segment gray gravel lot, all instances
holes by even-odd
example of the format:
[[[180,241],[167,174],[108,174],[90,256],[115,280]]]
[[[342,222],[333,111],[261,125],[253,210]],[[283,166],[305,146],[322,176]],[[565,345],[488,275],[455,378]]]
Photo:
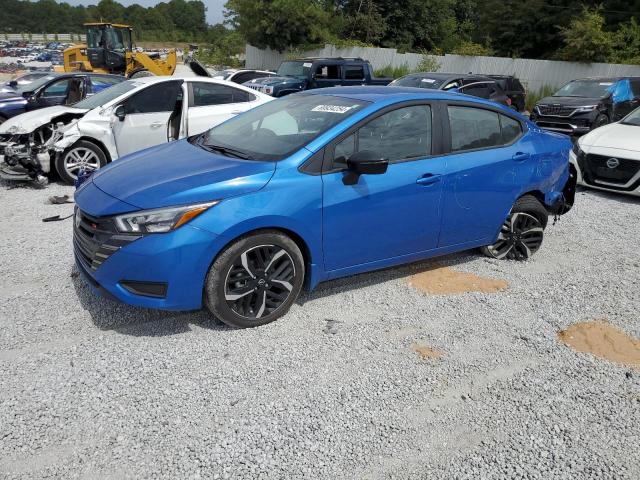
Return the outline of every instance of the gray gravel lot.
[[[0,187],[0,478],[207,478],[410,479],[509,478],[640,479],[640,371],[577,352],[558,342],[557,331],[575,322],[602,318],[640,339],[640,200],[588,191],[579,193],[575,209],[548,230],[542,250],[528,263],[490,260],[472,252],[448,256],[437,261],[456,270],[508,281],[504,292],[433,296],[407,286],[406,277],[434,266],[434,260],[324,284],[273,325],[250,330],[231,330],[212,321],[205,313],[171,313],[141,310],[94,297],[74,270],[71,249],[71,220],[42,224],[41,217],[72,213],[72,205],[46,205],[47,196],[72,192],[72,188],[55,185],[43,190]],[[422,359],[410,346],[416,342],[444,352],[440,359]]]

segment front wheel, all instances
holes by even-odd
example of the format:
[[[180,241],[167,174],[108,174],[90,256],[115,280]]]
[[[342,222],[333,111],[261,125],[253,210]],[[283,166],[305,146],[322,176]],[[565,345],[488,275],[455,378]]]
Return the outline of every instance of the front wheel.
[[[526,260],[539,250],[543,241],[544,231],[548,218],[548,213],[545,207],[533,196],[525,195],[516,202],[506,220],[502,226],[496,242],[491,245],[482,248],[482,252],[487,256],[498,259]]]
[[[214,262],[208,273],[204,292],[206,305],[213,315],[228,325],[239,328],[260,326],[276,320],[286,313],[301,291],[305,274],[305,267],[302,254],[296,243],[284,234],[274,231],[266,231],[241,238],[222,252]]]
[[[80,140],[66,150],[57,157],[55,163],[55,167],[58,174],[62,181],[68,184],[74,184],[80,170],[84,170],[85,172],[89,172],[105,166],[107,162],[107,158],[102,149],[93,143],[84,140]]]

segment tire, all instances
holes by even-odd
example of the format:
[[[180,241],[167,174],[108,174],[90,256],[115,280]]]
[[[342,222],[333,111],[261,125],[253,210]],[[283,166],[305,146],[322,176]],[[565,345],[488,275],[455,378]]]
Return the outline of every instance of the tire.
[[[596,118],[592,125],[590,130],[594,130],[609,123],[609,119],[606,114],[601,114],[596,117]]]
[[[481,249],[482,253],[492,258],[524,261],[530,258],[542,245],[544,233],[548,220],[548,212],[538,199],[530,195],[525,195],[516,201],[502,227],[496,242]]]
[[[145,77],[154,76],[154,74],[144,68],[139,68],[134,70],[128,75],[129,80],[130,79]]]
[[[55,168],[61,180],[68,184],[74,184],[80,169],[93,170],[103,167],[107,164],[107,159],[106,155],[100,147],[93,143],[85,140],[79,140],[56,158],[55,163]]]
[[[286,313],[301,291],[305,275],[305,266],[303,256],[299,248],[293,240],[280,232],[267,230],[242,237],[226,248],[214,261],[207,275],[204,294],[205,303],[210,312],[218,319],[230,326],[238,328],[256,327],[275,321]]]

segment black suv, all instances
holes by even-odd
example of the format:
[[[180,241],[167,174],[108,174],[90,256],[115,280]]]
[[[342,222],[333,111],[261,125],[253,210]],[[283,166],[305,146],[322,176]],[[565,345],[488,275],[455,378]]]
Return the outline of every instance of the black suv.
[[[433,89],[456,92],[487,99],[507,106],[511,106],[511,101],[507,95],[499,85],[497,81],[492,78],[485,76],[470,74],[458,74],[426,72],[419,72],[406,75],[392,81],[388,86],[397,86]]]
[[[519,79],[514,76],[502,75],[488,75],[488,77],[493,78],[506,94],[511,101],[511,107],[520,112],[524,112],[526,100],[526,91]]]
[[[542,128],[571,135],[581,135],[601,126],[621,119],[640,105],[640,77],[608,77],[604,78],[589,78],[574,80],[566,84],[552,96],[541,99],[536,105],[529,118]]]

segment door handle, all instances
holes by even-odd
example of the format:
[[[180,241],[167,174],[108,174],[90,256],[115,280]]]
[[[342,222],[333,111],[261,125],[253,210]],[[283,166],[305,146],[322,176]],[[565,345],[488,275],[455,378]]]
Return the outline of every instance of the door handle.
[[[517,153],[513,155],[512,159],[515,161],[520,162],[522,162],[530,158],[530,154],[529,153],[521,152],[517,152]]]
[[[438,174],[433,174],[429,173],[427,174],[422,175],[424,176],[418,178],[416,181],[417,184],[425,186],[430,186],[440,181],[442,175]]]
[[[150,126],[153,130],[154,129],[161,127],[165,125],[163,122],[153,122],[155,123],[151,123]]]

